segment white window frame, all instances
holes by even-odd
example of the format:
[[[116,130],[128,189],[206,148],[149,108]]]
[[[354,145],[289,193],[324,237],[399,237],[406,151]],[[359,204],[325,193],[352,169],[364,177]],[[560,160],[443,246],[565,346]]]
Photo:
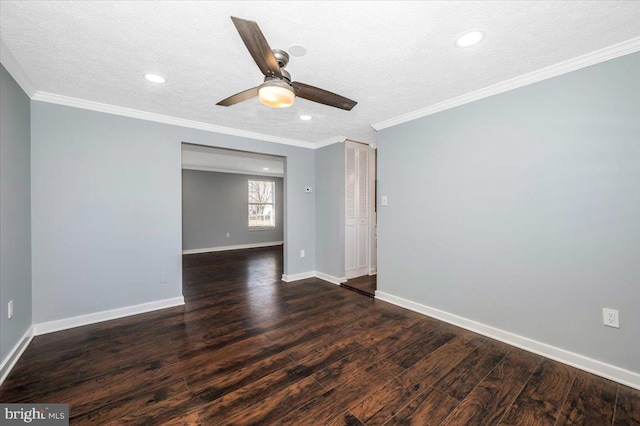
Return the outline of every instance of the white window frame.
[[[248,208],[247,212],[248,216],[248,227],[250,231],[270,230],[274,230],[276,227],[276,194],[276,186],[275,181],[267,179],[248,179]],[[272,225],[251,225],[252,220],[250,210],[251,206],[255,206],[256,205],[266,205],[271,206],[271,218]],[[267,183],[271,184],[272,188],[271,193],[271,202],[251,202],[251,194],[252,190],[251,188],[252,182],[256,182]]]

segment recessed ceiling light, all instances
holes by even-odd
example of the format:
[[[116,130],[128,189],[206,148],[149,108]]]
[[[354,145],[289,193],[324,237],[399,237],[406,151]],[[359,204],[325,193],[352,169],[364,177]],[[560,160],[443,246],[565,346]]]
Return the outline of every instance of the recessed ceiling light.
[[[311,120],[312,118],[312,116],[308,115],[303,115],[299,116],[299,119],[305,121]]]
[[[155,83],[164,83],[165,81],[166,80],[162,77],[158,75],[154,74],[145,74],[144,77],[148,80]]]
[[[475,30],[477,31],[471,31],[464,34],[457,38],[455,45],[460,48],[469,47],[474,45],[480,42],[484,37],[484,33],[481,31]]]
[[[262,170],[265,171],[269,171],[269,168],[267,167],[263,167]]]
[[[307,52],[306,48],[304,46],[300,45],[293,45],[289,47],[289,53],[293,56],[300,57],[304,56]]]

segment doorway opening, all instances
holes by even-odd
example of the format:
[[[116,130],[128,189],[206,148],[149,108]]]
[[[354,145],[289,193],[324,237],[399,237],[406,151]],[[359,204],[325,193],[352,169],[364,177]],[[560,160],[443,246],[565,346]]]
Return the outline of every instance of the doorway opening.
[[[346,141],[345,146],[345,275],[347,281],[341,285],[348,288],[373,297],[377,286],[377,265],[376,226],[377,222],[376,201],[376,168],[377,158],[375,149],[366,144],[350,141]]]
[[[183,275],[189,270],[199,270],[192,268],[193,264],[227,261],[232,262],[240,257],[260,259],[260,277],[249,276],[255,272],[250,266],[247,272],[247,285],[261,283],[267,285],[279,282],[283,271],[286,199],[285,194],[286,157],[193,144],[183,142],[181,164],[182,176],[182,252],[184,256]],[[205,264],[199,271],[203,272],[207,269]],[[206,276],[207,281],[217,278]],[[185,263],[191,266],[185,269]],[[222,282],[225,277],[218,277]]]

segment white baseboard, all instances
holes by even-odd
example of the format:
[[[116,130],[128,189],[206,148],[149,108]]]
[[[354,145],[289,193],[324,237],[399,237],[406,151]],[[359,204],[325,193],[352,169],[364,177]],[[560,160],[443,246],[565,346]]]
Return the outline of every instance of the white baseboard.
[[[345,282],[346,278],[342,278],[336,277],[317,271],[309,271],[305,272],[291,275],[282,274],[282,281],[289,282],[305,279],[312,278],[318,278],[336,285],[340,285],[341,282]]]
[[[86,325],[153,311],[176,306],[184,305],[184,296],[151,302],[105,311],[47,322],[35,324],[33,326],[33,334],[36,336]]]
[[[315,271],[315,276],[318,278],[323,280],[334,284],[339,285],[347,280],[346,277],[339,278],[339,277],[332,276],[318,271]]]
[[[256,243],[237,245],[205,248],[195,249],[191,249],[183,250],[181,254],[195,254],[213,252],[234,250],[256,248],[267,247],[274,246],[283,245],[283,241],[277,241],[273,242]]]
[[[9,374],[30,343],[34,336],[34,331],[33,326],[30,326],[22,337],[5,358],[0,365],[0,386],[2,384]]]
[[[289,282],[315,277],[315,271],[309,271],[305,272],[296,274],[289,274],[291,275],[283,274],[282,277],[282,281]]]
[[[431,307],[380,291],[376,291],[375,298],[426,315],[497,340],[522,349],[531,352],[617,382],[630,387],[640,390],[640,374],[615,366],[525,337],[521,336]]]
[[[369,274],[370,276],[378,274],[377,273],[377,268],[372,268],[369,270]]]

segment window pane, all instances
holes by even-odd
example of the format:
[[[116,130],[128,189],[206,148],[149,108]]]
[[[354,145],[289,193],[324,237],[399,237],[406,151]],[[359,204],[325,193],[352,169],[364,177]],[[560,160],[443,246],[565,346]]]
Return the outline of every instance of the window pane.
[[[274,203],[275,182],[265,181],[259,181],[249,180],[249,184],[248,199],[249,203]]]
[[[275,182],[268,181],[248,180],[248,219],[249,227],[275,227],[275,212],[274,208],[275,192]]]
[[[275,216],[272,205],[258,204],[251,204],[248,209],[249,217],[249,227],[275,227]]]

